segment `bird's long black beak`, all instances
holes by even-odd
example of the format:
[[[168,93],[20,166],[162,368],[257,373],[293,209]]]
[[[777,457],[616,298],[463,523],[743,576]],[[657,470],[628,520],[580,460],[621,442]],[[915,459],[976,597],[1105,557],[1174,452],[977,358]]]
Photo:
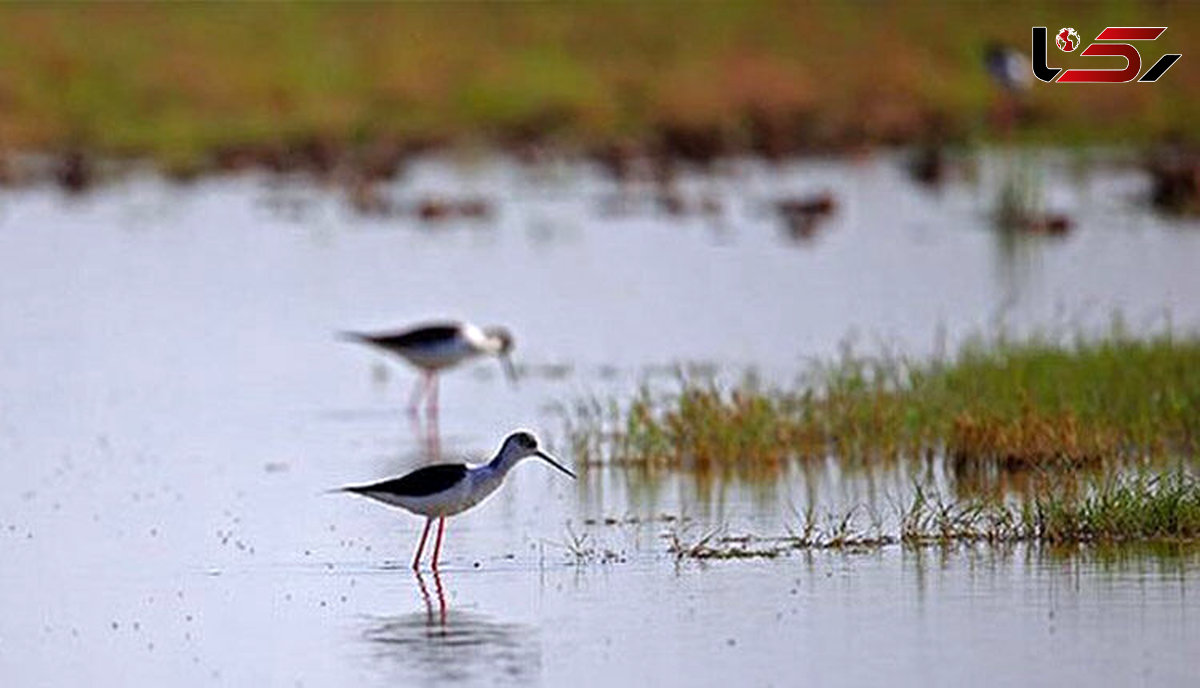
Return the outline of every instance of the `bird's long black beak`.
[[[505,373],[511,384],[515,386],[517,385],[517,372],[509,354],[501,354],[499,357]]]
[[[562,465],[552,457],[545,453],[539,450],[535,454],[544,460],[573,479],[577,478],[576,474]]]

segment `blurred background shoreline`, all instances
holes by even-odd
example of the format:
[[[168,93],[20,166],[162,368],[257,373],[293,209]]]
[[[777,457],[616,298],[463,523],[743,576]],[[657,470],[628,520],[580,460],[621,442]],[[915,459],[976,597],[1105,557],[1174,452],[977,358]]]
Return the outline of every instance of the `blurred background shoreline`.
[[[1143,50],[1145,63],[1199,43],[1200,7],[1194,3],[1108,3],[1091,5],[1059,2],[1024,5],[1008,3],[876,3],[866,7],[833,3],[476,4],[4,5],[0,16],[0,160],[31,152],[103,158],[150,158],[166,173],[180,177],[229,168],[322,169],[348,164],[363,175],[388,175],[410,154],[436,146],[495,146],[529,157],[551,148],[583,152],[610,162],[641,151],[700,163],[729,154],[758,154],[769,158],[812,153],[851,153],[876,145],[967,145],[996,140],[1060,145],[1139,144],[1193,136],[1200,109],[1200,79],[1184,60],[1157,84],[1120,87],[1092,84],[1031,89],[1012,123],[999,124],[1002,96],[982,67],[984,46],[998,42],[1028,56],[1031,25],[1076,25],[1086,41],[1108,25],[1168,25],[1168,32]],[[1121,58],[1086,58],[1051,50],[1053,66],[1120,67]]]

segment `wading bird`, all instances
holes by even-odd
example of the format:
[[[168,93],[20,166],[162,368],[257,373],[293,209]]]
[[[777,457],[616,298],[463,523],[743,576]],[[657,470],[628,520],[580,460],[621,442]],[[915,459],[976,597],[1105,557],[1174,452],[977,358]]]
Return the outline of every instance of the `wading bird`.
[[[1010,46],[994,41],[986,44],[984,48],[984,67],[994,84],[1002,90],[1011,93],[1028,91],[1033,83],[1031,62],[1025,53]]]
[[[1025,97],[1029,92],[1033,83],[1032,68],[1031,62],[1024,52],[998,42],[989,42],[984,49],[984,67],[989,77],[999,92],[999,99],[993,108],[992,117],[1002,134],[1008,136],[1023,117],[1027,109],[1025,105]]]
[[[515,383],[517,374],[509,356],[514,344],[512,334],[503,327],[480,327],[469,323],[444,322],[425,324],[401,331],[372,333],[344,332],[343,338],[377,347],[402,358],[421,371],[422,375],[415,384],[409,406],[410,413],[416,414],[423,396],[426,400],[428,413],[436,415],[438,410],[437,376],[440,371],[480,355],[495,355],[501,360],[506,375]]]
[[[461,513],[482,501],[499,487],[510,470],[523,459],[536,456],[574,479],[575,474],[539,448],[538,439],[528,431],[519,430],[512,433],[506,438],[494,458],[486,464],[475,466],[459,463],[436,464],[417,469],[403,476],[365,485],[343,487],[334,491],[355,493],[427,518],[412,565],[413,570],[418,570],[421,556],[433,521],[438,519],[438,529],[432,564],[433,570],[437,570],[446,517]]]

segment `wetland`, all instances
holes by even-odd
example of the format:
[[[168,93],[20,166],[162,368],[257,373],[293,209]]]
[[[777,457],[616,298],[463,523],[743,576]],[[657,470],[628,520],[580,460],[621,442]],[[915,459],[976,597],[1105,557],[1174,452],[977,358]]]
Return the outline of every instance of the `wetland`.
[[[675,188],[706,211],[676,213],[653,186],[618,182],[586,157],[530,162],[507,156],[422,155],[377,190],[392,207],[415,207],[423,197],[487,199],[489,214],[363,213],[343,189],[304,177],[246,171],[178,183],[136,166],[81,194],[42,185],[0,190],[0,486],[0,670],[15,685],[102,683],[324,685],[560,683],[829,684],[963,682],[984,674],[998,682],[1186,684],[1198,669],[1190,645],[1200,631],[1195,463],[1200,225],[1151,208],[1151,177],[1124,155],[1090,151],[1083,171],[1074,151],[1020,152],[1043,176],[1046,206],[1071,214],[1074,228],[1061,235],[1000,230],[992,213],[1012,150],[983,149],[968,155],[973,174],[933,190],[911,180],[906,150],[775,162],[733,157],[713,169],[682,167]],[[532,427],[581,477],[574,483],[530,462],[485,504],[450,521],[440,574],[407,569],[421,519],[323,491],[408,471],[432,457],[485,459],[512,427]],[[515,333],[519,385],[510,387],[495,362],[481,361],[444,375],[437,419],[404,415],[412,370],[335,338],[340,330],[385,328],[442,316],[505,324]],[[829,192],[837,206],[801,237],[776,209],[780,199]]]

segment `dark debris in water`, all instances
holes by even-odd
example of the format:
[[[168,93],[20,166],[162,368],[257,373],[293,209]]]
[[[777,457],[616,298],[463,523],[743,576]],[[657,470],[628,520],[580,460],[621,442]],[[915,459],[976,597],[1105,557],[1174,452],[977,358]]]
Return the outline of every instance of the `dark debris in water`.
[[[637,525],[651,523],[684,523],[692,521],[691,517],[685,516],[678,516],[664,513],[656,516],[648,517],[630,516],[620,517],[608,516],[597,518],[588,518],[583,520],[584,525]]]
[[[837,550],[847,552],[865,552],[900,543],[900,538],[887,535],[854,535],[839,539],[819,540],[808,540],[799,536],[765,537],[744,535],[705,539],[689,544],[672,541],[668,551],[678,559],[708,560],[713,559],[774,559],[796,551],[815,550]]]
[[[778,199],[774,203],[774,210],[783,222],[788,235],[792,240],[805,241],[813,238],[824,221],[836,212],[838,205],[837,200],[830,191],[806,195],[801,195]]]
[[[486,222],[492,220],[497,213],[497,204],[492,200],[482,196],[459,196],[451,194],[427,194],[405,201],[393,199],[377,184],[359,181],[347,187],[347,201],[350,208],[358,214],[367,217],[408,219],[418,222],[423,226],[435,227],[450,222]]]
[[[1169,140],[1150,153],[1144,167],[1150,175],[1152,182],[1150,196],[1150,201],[1153,206],[1167,213],[1178,215],[1200,215],[1200,149],[1188,146],[1178,140]]]

